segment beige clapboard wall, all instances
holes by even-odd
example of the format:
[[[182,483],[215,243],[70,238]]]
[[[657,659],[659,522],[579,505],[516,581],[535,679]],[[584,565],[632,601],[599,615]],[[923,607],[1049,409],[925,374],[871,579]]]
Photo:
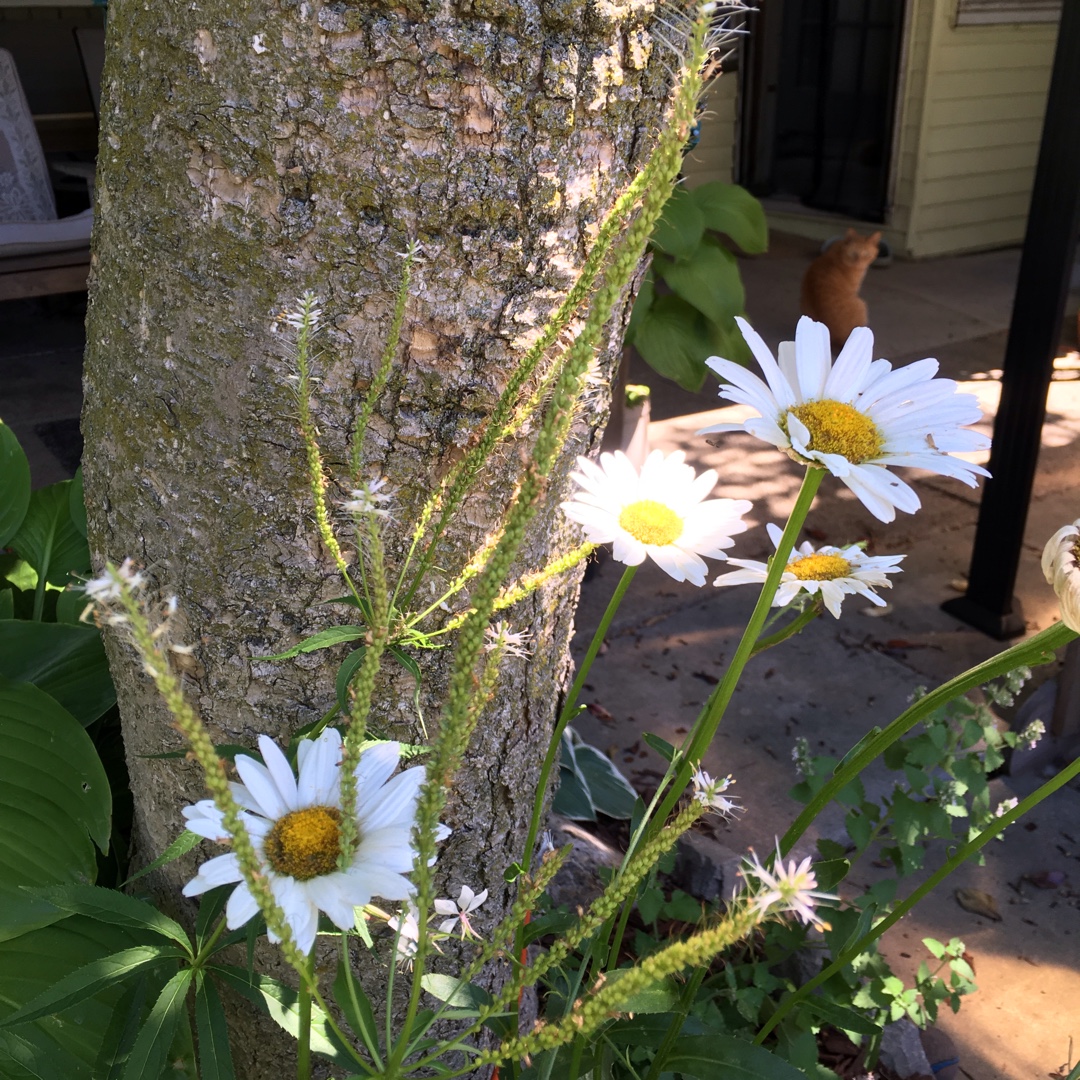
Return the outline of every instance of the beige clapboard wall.
[[[884,232],[896,251],[911,257],[925,257],[1008,246],[1022,242],[1057,33],[1056,23],[953,25],[957,0],[911,0],[901,78],[889,216]],[[730,72],[716,80],[708,90],[699,146],[688,156],[683,172],[690,187],[709,180],[734,180],[739,92],[737,72]],[[774,227],[821,239],[848,222],[809,211],[804,215],[791,213],[789,207],[769,214]]]

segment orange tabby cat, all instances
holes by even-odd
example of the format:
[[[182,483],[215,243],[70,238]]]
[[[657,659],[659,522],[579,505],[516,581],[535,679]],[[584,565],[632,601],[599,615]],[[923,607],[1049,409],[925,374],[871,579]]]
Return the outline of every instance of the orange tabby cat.
[[[858,294],[868,268],[878,255],[881,231],[864,237],[849,228],[843,239],[835,242],[808,267],[803,278],[801,292],[801,312],[827,325],[834,348],[841,347],[854,328],[868,325],[868,307]]]

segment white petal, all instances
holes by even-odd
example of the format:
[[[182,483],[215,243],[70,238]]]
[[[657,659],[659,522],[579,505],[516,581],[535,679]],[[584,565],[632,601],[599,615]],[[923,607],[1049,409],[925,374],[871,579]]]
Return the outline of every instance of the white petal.
[[[259,907],[245,883],[241,883],[232,892],[227,902],[226,909],[226,924],[229,929],[234,930],[244,925],[259,913]]]
[[[355,771],[358,789],[362,801],[366,794],[385,784],[396,768],[400,757],[400,746],[396,741],[377,744],[368,748],[362,753]]]
[[[261,816],[276,820],[284,816],[290,809],[279,792],[266,767],[248,756],[239,754],[235,758],[236,769],[248,791],[255,801]]]
[[[221,885],[231,884],[243,880],[236,854],[231,852],[213,858],[202,864],[195,877],[185,885],[182,891],[184,896],[195,896]]]
[[[258,738],[258,745],[269,775],[275,785],[282,800],[289,810],[298,810],[296,778],[288,761],[275,742],[264,734]]]
[[[415,811],[416,800],[426,772],[425,768],[417,766],[409,769],[393,778],[375,792],[368,792],[358,798],[357,820],[361,830],[377,830],[396,825],[411,827]]]
[[[341,736],[337,729],[327,728],[314,740],[303,740],[300,746],[305,750],[302,761],[298,750],[299,774],[297,793],[299,805],[304,807],[335,805],[338,798],[342,752]]]

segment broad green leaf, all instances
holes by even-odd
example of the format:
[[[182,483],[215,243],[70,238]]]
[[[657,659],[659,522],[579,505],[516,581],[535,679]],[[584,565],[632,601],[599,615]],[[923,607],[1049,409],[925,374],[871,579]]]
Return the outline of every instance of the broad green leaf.
[[[664,1070],[703,1080],[807,1080],[803,1072],[764,1048],[731,1036],[711,1034],[679,1039],[672,1053],[663,1064]]]
[[[245,969],[231,965],[212,965],[207,969],[223,982],[255,1004],[288,1033],[297,1038],[299,1031],[298,991],[273,979],[255,972],[250,974]],[[313,1004],[311,1008],[311,1030],[310,1043],[312,1051],[346,1067],[355,1062],[345,1045],[341,1044],[330,1027],[326,1016],[318,1006]]]
[[[664,206],[661,218],[655,226],[650,241],[654,248],[675,257],[687,257],[695,250],[703,237],[706,224],[705,217],[695,200],[685,188],[679,187],[674,190]]]
[[[353,1032],[361,1038],[372,1057],[378,1059],[380,1052],[380,1042],[379,1029],[370,1003],[362,987],[352,974],[346,961],[339,960],[337,973],[333,986],[333,997]]]
[[[673,978],[669,977],[661,982],[632,994],[618,1003],[616,1007],[619,1012],[633,1014],[665,1013],[674,1009],[679,1003],[681,995],[681,988]],[[606,972],[605,990],[617,985],[632,969],[622,968]]]
[[[70,585],[57,595],[55,618],[57,622],[84,627],[92,624],[82,622],[81,617],[89,601],[83,589],[77,585]]]
[[[69,512],[74,528],[86,539],[88,530],[83,481],[83,472],[81,463],[71,482],[69,489]]]
[[[575,757],[577,770],[587,784],[592,804],[597,811],[615,819],[628,819],[631,815],[637,794],[611,761],[602,752],[587,744],[581,744],[576,749]]]
[[[184,1012],[185,998],[194,974],[192,968],[186,967],[173,975],[162,990],[139,1034],[132,1049],[123,1073],[124,1080],[149,1080],[160,1076],[166,1061],[178,1023]]]
[[[337,673],[335,685],[338,706],[344,713],[349,707],[349,700],[348,689],[352,679],[362,662],[367,649],[366,645],[361,645],[350,653],[343,662]]]
[[[14,609],[14,589],[5,587],[0,589],[0,619],[13,619],[15,614]]]
[[[483,988],[470,983],[463,983],[458,979],[449,975],[430,972],[422,977],[422,987],[439,1000],[457,1009],[474,1011],[491,1002],[491,995]]]
[[[745,294],[736,259],[730,252],[717,244],[707,242],[701,244],[690,259],[674,260],[664,256],[654,256],[653,269],[663,279],[673,292],[715,322],[722,324],[733,320],[735,316],[743,312],[745,305]]]
[[[27,511],[31,495],[31,476],[28,461],[16,437],[9,427],[0,420],[0,548],[6,547],[18,531]]]
[[[368,632],[365,627],[344,625],[329,628],[305,639],[296,645],[280,653],[254,658],[258,660],[281,660],[291,658],[302,653],[307,653],[331,647],[335,645],[356,640],[364,637]]]
[[[197,990],[195,1000],[196,1028],[198,1037],[200,1080],[234,1080],[235,1076],[225,1015],[220,996],[211,979],[203,978]]]
[[[746,254],[760,254],[768,250],[768,230],[765,214],[760,202],[746,190],[736,185],[717,181],[699,185],[690,194],[707,228],[728,235]]]
[[[638,328],[634,343],[643,358],[658,373],[675,381],[685,389],[695,393],[702,387],[707,371],[704,360],[715,352],[708,322],[700,312],[678,296],[668,295],[657,298]]]
[[[559,771],[559,785],[553,797],[552,810],[557,813],[576,821],[596,821],[596,815],[588,789],[583,779],[571,767],[561,764]]]
[[[866,1035],[875,1035],[879,1033],[880,1025],[863,1014],[823,998],[810,995],[804,1001],[802,1007],[838,1029]]]
[[[636,333],[642,319],[654,301],[655,295],[655,287],[652,269],[650,267],[643,280],[635,300],[625,335],[625,344],[633,344]]]
[[[0,1028],[27,1022],[65,1010],[102,990],[123,982],[142,971],[168,962],[186,958],[185,954],[173,945],[139,945],[93,960],[62,978],[0,1022]]]
[[[77,529],[71,518],[69,491],[72,481],[63,481],[32,493],[26,514],[18,531],[8,544],[49,583],[61,587],[68,584],[73,573],[89,574],[90,570],[90,557],[86,539]]]
[[[82,914],[101,922],[138,930],[144,930],[170,939],[178,944],[186,951],[190,952],[189,938],[185,930],[174,920],[150,904],[115,890],[88,885],[66,885],[27,889],[31,893],[69,914]]]
[[[93,626],[0,619],[0,676],[19,682],[32,683],[51,696],[86,728],[115,704],[116,697],[99,631]]]
[[[111,795],[108,780],[94,745],[74,717],[41,690],[29,684],[12,682],[0,676],[0,883],[13,892],[20,886],[93,882],[96,872],[95,846],[106,852],[111,828]],[[22,902],[0,908],[0,941],[41,923],[25,909],[31,906],[40,916],[40,902],[29,896]]]
[[[676,1013],[655,1013],[621,1020],[603,1030],[605,1039],[618,1046],[658,1048],[663,1042],[672,1023],[676,1018]],[[703,1034],[706,1028],[696,1016],[688,1015],[683,1020],[680,1034],[682,1038]]]

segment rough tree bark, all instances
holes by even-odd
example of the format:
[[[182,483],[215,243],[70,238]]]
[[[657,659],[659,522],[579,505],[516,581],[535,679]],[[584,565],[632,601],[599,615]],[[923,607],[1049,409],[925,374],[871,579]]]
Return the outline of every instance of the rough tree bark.
[[[283,335],[273,333],[273,317],[307,288],[319,295],[328,325],[320,340],[318,420],[330,463],[344,463],[348,430],[378,359],[408,241],[424,245],[396,364],[366,441],[365,460],[395,486],[401,540],[431,488],[480,427],[524,346],[572,281],[595,225],[651,145],[667,81],[663,65],[652,61],[647,0],[407,0],[384,2],[112,0],[110,11],[86,373],[85,474],[93,552],[98,560],[136,557],[161,589],[179,595],[201,668],[188,687],[217,741],[251,745],[259,732],[279,739],[322,714],[333,700],[334,657],[322,653],[279,664],[258,660],[343,617],[320,605],[342,588],[313,530]],[[532,657],[509,667],[446,813],[454,834],[441,859],[452,883],[492,889],[494,910],[509,896],[500,871],[519,853],[538,765],[565,670],[577,579],[546,587],[512,615],[537,633]],[[136,845],[144,858],[161,851],[180,831],[180,807],[203,793],[195,767],[147,757],[178,748],[179,739],[135,664],[112,648],[136,809]],[[521,466],[512,449],[485,471],[484,487],[440,552],[439,565],[453,571],[495,523]],[[407,675],[386,671],[372,724],[405,739],[417,736]],[[534,566],[569,543],[549,506],[522,561]],[[252,1076],[287,1075],[282,1063],[253,1038],[237,1054]],[[445,663],[425,654],[428,707],[437,696]],[[575,452],[589,443],[601,418],[595,409],[575,427]],[[186,860],[168,869],[161,887],[175,890],[192,869]]]

